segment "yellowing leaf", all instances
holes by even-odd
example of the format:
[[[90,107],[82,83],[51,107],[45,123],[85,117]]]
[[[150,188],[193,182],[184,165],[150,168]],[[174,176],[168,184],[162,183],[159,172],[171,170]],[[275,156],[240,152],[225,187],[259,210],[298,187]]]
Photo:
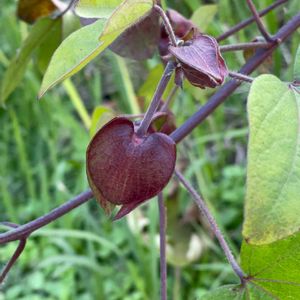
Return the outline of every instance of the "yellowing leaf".
[[[76,5],[76,13],[80,16],[86,18],[108,18],[114,10],[122,1],[123,0],[79,0],[77,4]]]
[[[295,92],[273,75],[263,75],[256,78],[251,87],[248,99],[248,108],[250,132],[248,151],[247,187],[245,210],[245,219],[243,229],[243,235],[249,244],[267,244],[286,237],[298,231],[300,227],[300,127],[300,95]]]
[[[56,7],[51,0],[19,0],[18,4],[17,13],[18,17],[22,20],[28,23],[32,23],[36,21],[38,18],[50,15],[50,14],[56,10]]]
[[[105,49],[125,30],[144,16],[151,9],[153,4],[151,0],[125,0],[113,13],[105,24],[105,20],[101,19],[96,22],[77,31],[72,34],[66,39],[63,42],[54,54],[44,77],[39,95],[40,98],[47,90],[63,80],[75,74],[80,70]]]

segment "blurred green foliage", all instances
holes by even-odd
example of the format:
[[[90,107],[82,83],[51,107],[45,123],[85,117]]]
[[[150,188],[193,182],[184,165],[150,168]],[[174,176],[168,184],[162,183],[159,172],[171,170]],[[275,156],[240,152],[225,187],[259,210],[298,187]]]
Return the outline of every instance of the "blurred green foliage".
[[[40,101],[36,100],[41,81],[42,75],[33,60],[29,65],[21,84],[8,99],[5,109],[0,108],[0,220],[24,223],[45,213],[88,187],[85,172],[85,150],[90,138],[89,133],[81,117],[84,109],[91,115],[96,106],[105,105],[119,112],[131,113],[134,90],[137,93],[150,70],[159,64],[158,56],[145,63],[138,63],[121,59],[106,51],[105,55],[100,57],[71,79],[71,92],[63,85],[58,86]],[[129,300],[158,299],[159,287],[159,255],[157,246],[158,212],[156,200],[152,200],[131,216],[115,223],[111,222],[94,201],[77,209],[54,223],[36,232],[29,240],[26,249],[4,284],[0,288],[0,300],[70,299],[86,300],[90,299]],[[247,128],[245,104],[249,85],[243,84],[234,95],[186,139],[179,147],[179,163],[184,169],[186,175],[200,191],[215,215],[235,252],[240,248],[245,179]],[[170,207],[168,213],[175,216],[190,231],[197,235],[203,248],[200,257],[195,261],[182,267],[169,264],[168,275],[168,292],[171,299],[199,299],[207,290],[237,281],[205,223],[194,210],[190,197],[181,189],[174,193],[170,190],[177,186],[171,183],[165,194],[175,205],[177,209]],[[0,81],[6,68],[31,28],[15,18],[16,1],[5,1],[0,8]],[[215,37],[250,15],[245,3],[239,0],[206,1],[218,5],[217,14],[213,22],[207,24],[207,32]],[[172,107],[179,125],[202,105],[211,94],[211,90],[202,91],[186,84],[184,91],[179,91]],[[291,80],[292,60],[299,42],[299,33],[297,33],[274,54],[272,63],[256,72],[271,72],[285,80]],[[299,0],[290,0],[286,6],[267,15],[264,20],[272,34],[300,8]],[[197,0],[169,0],[167,5],[190,17],[205,1]],[[254,24],[227,40],[222,44],[249,41],[259,34]],[[241,52],[224,54],[229,69],[236,70],[245,62]],[[0,246],[0,262],[1,266],[7,261],[16,247],[16,242]],[[254,1],[260,9],[272,4],[273,0]],[[74,99],[74,87],[79,98]]]

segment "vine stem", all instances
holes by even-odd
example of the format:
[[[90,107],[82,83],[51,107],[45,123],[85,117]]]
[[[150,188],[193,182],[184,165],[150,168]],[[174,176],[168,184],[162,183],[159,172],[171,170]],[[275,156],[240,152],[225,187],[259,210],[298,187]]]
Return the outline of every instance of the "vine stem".
[[[264,42],[252,42],[248,43],[241,43],[230,45],[224,45],[220,46],[220,51],[222,52],[235,51],[251,49],[263,48],[267,48],[270,47],[270,43]]]
[[[265,27],[261,20],[258,12],[252,0],[246,0],[247,4],[253,15],[255,21],[259,29],[259,30],[263,36],[267,41],[271,43],[275,41],[274,40],[268,32]]]
[[[165,90],[173,72],[175,68],[175,62],[171,61],[169,61],[165,69],[161,79],[157,87],[153,97],[149,106],[141,122],[141,123],[136,132],[137,136],[141,137],[145,135],[151,123],[153,117],[160,103],[161,99],[162,96]]]
[[[172,89],[170,93],[164,103],[160,110],[162,112],[167,112],[168,109],[170,104],[173,99],[173,98],[177,92],[179,88],[176,84]]]
[[[170,137],[177,143],[178,143],[189,134],[196,127],[200,124],[221,104],[240,86],[241,82],[236,80],[231,80],[224,85],[196,112],[179,127],[171,133]],[[240,70],[239,73],[247,75],[253,72],[266,58],[270,56],[279,45],[281,43],[273,43],[269,48],[265,49],[258,49],[254,55],[247,62]],[[295,31],[300,27],[300,13],[296,14],[289,22],[280,28],[276,35],[275,34],[273,39],[283,41],[287,38]]]
[[[244,74],[242,74],[237,72],[231,71],[230,71],[229,70],[228,75],[231,77],[238,80],[251,83],[253,82],[254,78],[251,77]]]
[[[162,192],[158,194],[159,219],[159,223],[160,243],[160,269],[161,291],[161,300],[167,300],[167,273],[166,252],[166,211],[164,203],[164,200]]]
[[[215,220],[205,203],[201,197],[191,185],[178,170],[175,170],[175,174],[178,179],[186,189],[189,192],[201,211],[207,219],[212,230],[219,242],[221,247],[223,250],[227,259],[236,275],[240,278],[241,284],[245,284],[245,275],[241,268],[235,259],[228,245],[217,224]]]
[[[169,37],[172,44],[175,48],[177,45],[177,40],[174,32],[169,19],[165,12],[159,5],[155,4],[154,7],[155,11],[160,15],[163,21],[164,25]]]
[[[24,250],[26,245],[27,239],[25,238],[22,239],[20,239],[19,242],[18,246],[15,251],[13,255],[9,260],[8,262],[2,270],[0,276],[0,285],[2,284],[10,270],[16,262]],[[1,222],[0,224],[5,226],[13,228],[17,228],[19,225],[13,223],[7,222]]]
[[[92,198],[93,198],[93,194],[91,190],[87,190],[71,199],[60,206],[54,209],[48,213],[34,220],[9,231],[4,233],[0,234],[0,244],[5,244],[5,243],[26,238],[33,232],[38,229],[50,223],[69,212],[75,208],[83,204]]]
[[[234,26],[226,32],[222,34],[218,37],[216,38],[218,42],[219,42],[225,39],[234,34],[242,29],[246,27],[255,21],[255,17],[253,16],[245,20]],[[271,5],[264,9],[257,13],[261,17],[265,15],[277,7],[287,2],[289,0],[278,0]]]

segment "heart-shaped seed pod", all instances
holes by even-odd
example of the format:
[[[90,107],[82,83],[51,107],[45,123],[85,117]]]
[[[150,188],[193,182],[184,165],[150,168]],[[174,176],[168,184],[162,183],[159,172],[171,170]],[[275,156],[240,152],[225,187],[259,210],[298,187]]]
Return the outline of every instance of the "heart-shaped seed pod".
[[[87,150],[87,173],[90,185],[96,198],[104,209],[109,213],[111,206],[118,205],[123,205],[117,214],[114,219],[119,219],[128,213],[141,203],[157,195],[168,183],[174,171],[176,159],[176,146],[173,140],[168,136],[162,133],[157,132],[148,134],[144,137],[139,137],[135,134],[133,122],[123,117],[119,117],[112,120],[98,131],[90,143]]]
[[[179,62],[184,74],[192,85],[202,88],[208,87],[213,88],[223,83],[225,78],[229,74],[224,60],[221,55],[218,43],[213,37],[195,32],[194,37],[190,40],[177,47],[169,46],[169,50],[171,53],[177,60]]]

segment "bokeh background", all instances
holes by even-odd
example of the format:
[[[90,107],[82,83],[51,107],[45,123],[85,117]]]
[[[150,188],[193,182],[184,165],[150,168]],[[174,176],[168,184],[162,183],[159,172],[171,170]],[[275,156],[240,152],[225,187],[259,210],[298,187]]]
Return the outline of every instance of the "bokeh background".
[[[85,151],[91,136],[90,125],[95,123],[95,110],[105,119],[109,113],[135,113],[143,108],[151,96],[163,68],[157,53],[153,59],[143,62],[137,62],[120,58],[108,50],[68,81],[54,88],[40,101],[36,101],[43,74],[37,63],[37,54],[32,58],[21,84],[8,99],[5,108],[0,108],[0,220],[22,224],[41,215],[88,188],[85,172]],[[155,198],[125,218],[113,223],[93,200],[32,235],[23,254],[0,289],[0,300],[80,299],[138,300],[159,299],[158,206]],[[234,254],[238,255],[241,237],[245,188],[247,137],[246,97],[250,85],[244,83],[223,105],[178,146],[178,164],[186,176],[201,193],[217,219],[233,250]],[[172,180],[165,191],[168,214],[168,291],[170,300],[199,299],[206,291],[237,280],[205,221],[199,214],[190,197],[176,182]],[[202,30],[217,37],[233,25],[250,16],[245,1],[236,0],[205,1],[201,0],[168,0],[167,4],[187,17],[191,17]],[[29,32],[31,27],[16,18],[16,1],[2,1],[0,12],[0,80],[12,58]],[[293,60],[300,38],[299,31],[283,45],[275,53],[254,75],[270,72],[287,81],[291,80]],[[203,91],[185,84],[184,89],[176,94],[172,107],[178,126],[205,103],[214,90]],[[287,4],[270,13],[262,19],[272,34],[300,9],[300,0],[289,0]],[[225,44],[250,41],[260,34],[254,24],[221,43]],[[237,70],[246,61],[242,52],[223,54],[230,70]],[[11,243],[0,246],[0,268],[11,257],[17,243]],[[273,3],[273,0],[262,0],[254,2],[260,10]]]

